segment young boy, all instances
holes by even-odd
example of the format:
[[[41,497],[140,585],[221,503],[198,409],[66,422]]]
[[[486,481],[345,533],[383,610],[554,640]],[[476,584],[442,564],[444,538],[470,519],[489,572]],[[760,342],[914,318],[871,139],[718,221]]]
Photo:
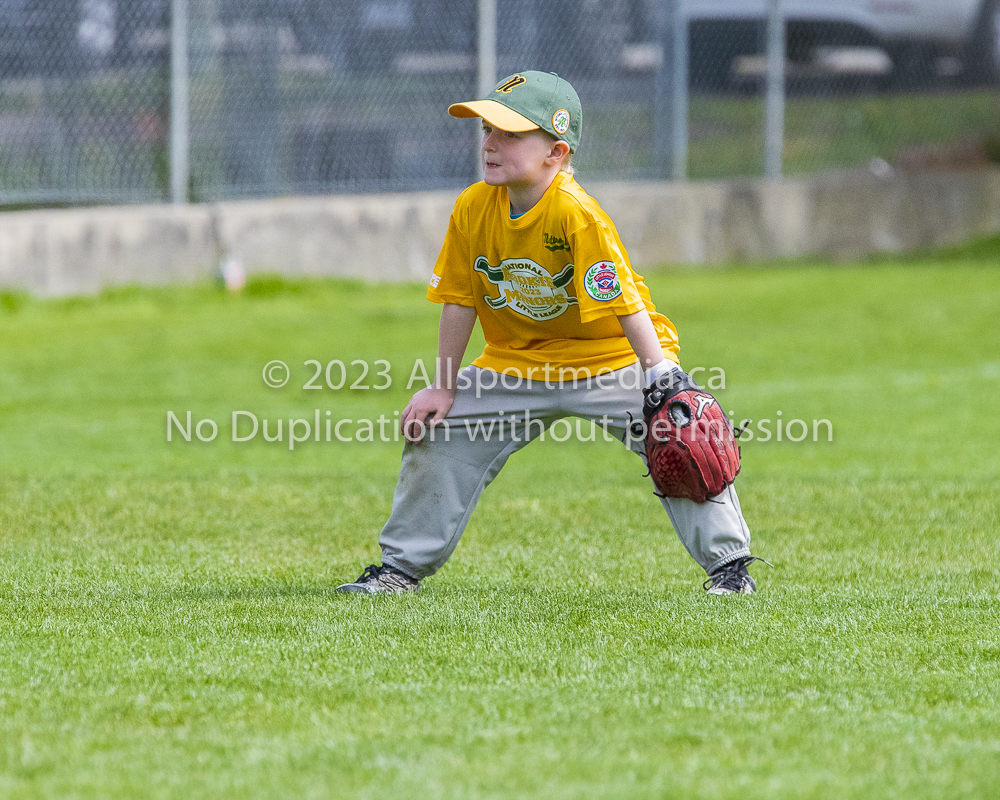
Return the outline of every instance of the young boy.
[[[417,392],[403,411],[401,423],[406,442],[391,515],[381,534],[382,565],[370,565],[356,581],[337,587],[342,592],[395,593],[418,590],[420,581],[440,569],[454,550],[483,489],[495,478],[510,455],[564,416],[590,419],[642,456],[644,442],[629,435],[629,421],[642,418],[643,388],[674,369],[679,376],[677,333],[669,320],[655,309],[642,278],[632,270],[613,223],[572,177],[571,158],[582,138],[582,113],[579,98],[570,84],[554,74],[526,70],[504,79],[487,99],[451,105],[451,116],[482,118],[484,179],[459,196],[428,290],[428,299],[443,304],[439,333],[439,366],[434,384]],[[751,593],[756,587],[748,572],[750,535],[733,485],[708,502],[663,498],[662,503],[688,553],[710,574],[704,585],[710,594]],[[477,318],[487,343],[484,352],[466,369],[458,371]]]

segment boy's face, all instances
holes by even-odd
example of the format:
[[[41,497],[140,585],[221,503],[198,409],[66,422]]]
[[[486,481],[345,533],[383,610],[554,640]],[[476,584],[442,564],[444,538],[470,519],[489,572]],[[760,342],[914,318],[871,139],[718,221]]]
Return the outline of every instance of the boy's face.
[[[481,154],[484,167],[484,181],[490,185],[504,185],[515,189],[530,188],[546,178],[552,166],[560,162],[568,147],[540,129],[524,133],[515,133],[501,130],[484,121]]]

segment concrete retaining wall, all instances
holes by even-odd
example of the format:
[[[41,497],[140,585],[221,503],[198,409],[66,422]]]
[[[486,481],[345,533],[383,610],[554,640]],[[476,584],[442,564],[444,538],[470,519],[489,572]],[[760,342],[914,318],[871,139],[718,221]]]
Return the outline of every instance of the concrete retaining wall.
[[[425,280],[433,267],[457,191],[397,195],[341,196],[229,202],[181,207],[151,206],[0,213],[0,286],[28,291],[41,296],[94,292],[106,286],[124,283],[158,284],[203,279],[215,272],[226,255],[241,259],[248,272],[274,272],[292,275],[360,277],[375,281]],[[964,173],[890,174],[884,178],[859,170],[777,181],[754,180],[696,183],[584,184],[614,219],[637,269],[668,263],[702,264],[812,255],[851,260],[879,250],[902,251],[921,247],[953,244],[1000,231],[1000,169]]]

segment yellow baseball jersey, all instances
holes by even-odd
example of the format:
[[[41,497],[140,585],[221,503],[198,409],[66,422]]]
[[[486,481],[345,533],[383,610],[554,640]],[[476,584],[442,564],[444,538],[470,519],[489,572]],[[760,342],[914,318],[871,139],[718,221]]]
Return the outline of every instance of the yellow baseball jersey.
[[[616,317],[648,310],[667,358],[678,361],[679,345],[675,328],[665,316],[656,312],[643,278],[634,272],[611,219],[568,173],[560,172],[535,207],[513,220],[506,188],[477,183],[461,193],[451,217],[448,232],[434,269],[427,296],[431,301],[475,308],[487,343],[484,352],[472,363],[482,368],[541,379],[544,370],[585,369],[596,375],[601,368],[619,369],[637,361]]]

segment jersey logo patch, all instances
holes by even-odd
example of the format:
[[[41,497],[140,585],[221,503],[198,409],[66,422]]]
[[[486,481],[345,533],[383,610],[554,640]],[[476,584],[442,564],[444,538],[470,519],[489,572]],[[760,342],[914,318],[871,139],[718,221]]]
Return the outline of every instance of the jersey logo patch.
[[[441,276],[436,274],[433,274],[430,280],[430,287],[435,288],[439,285]]]
[[[565,287],[573,282],[574,265],[570,264],[554,277],[545,269],[529,259],[506,259],[497,267],[491,267],[486,257],[479,256],[474,263],[474,270],[483,274],[500,290],[497,299],[485,294],[484,301],[495,311],[506,307],[535,321],[544,321],[561,316],[570,305],[577,305],[577,298],[569,295]]]
[[[622,291],[618,278],[615,264],[610,261],[600,261],[591,266],[584,275],[584,282],[586,291],[593,299],[604,302],[609,301],[621,295]]]
[[[508,94],[516,87],[526,82],[526,78],[520,75],[514,75],[503,84],[497,87],[496,92]]]

